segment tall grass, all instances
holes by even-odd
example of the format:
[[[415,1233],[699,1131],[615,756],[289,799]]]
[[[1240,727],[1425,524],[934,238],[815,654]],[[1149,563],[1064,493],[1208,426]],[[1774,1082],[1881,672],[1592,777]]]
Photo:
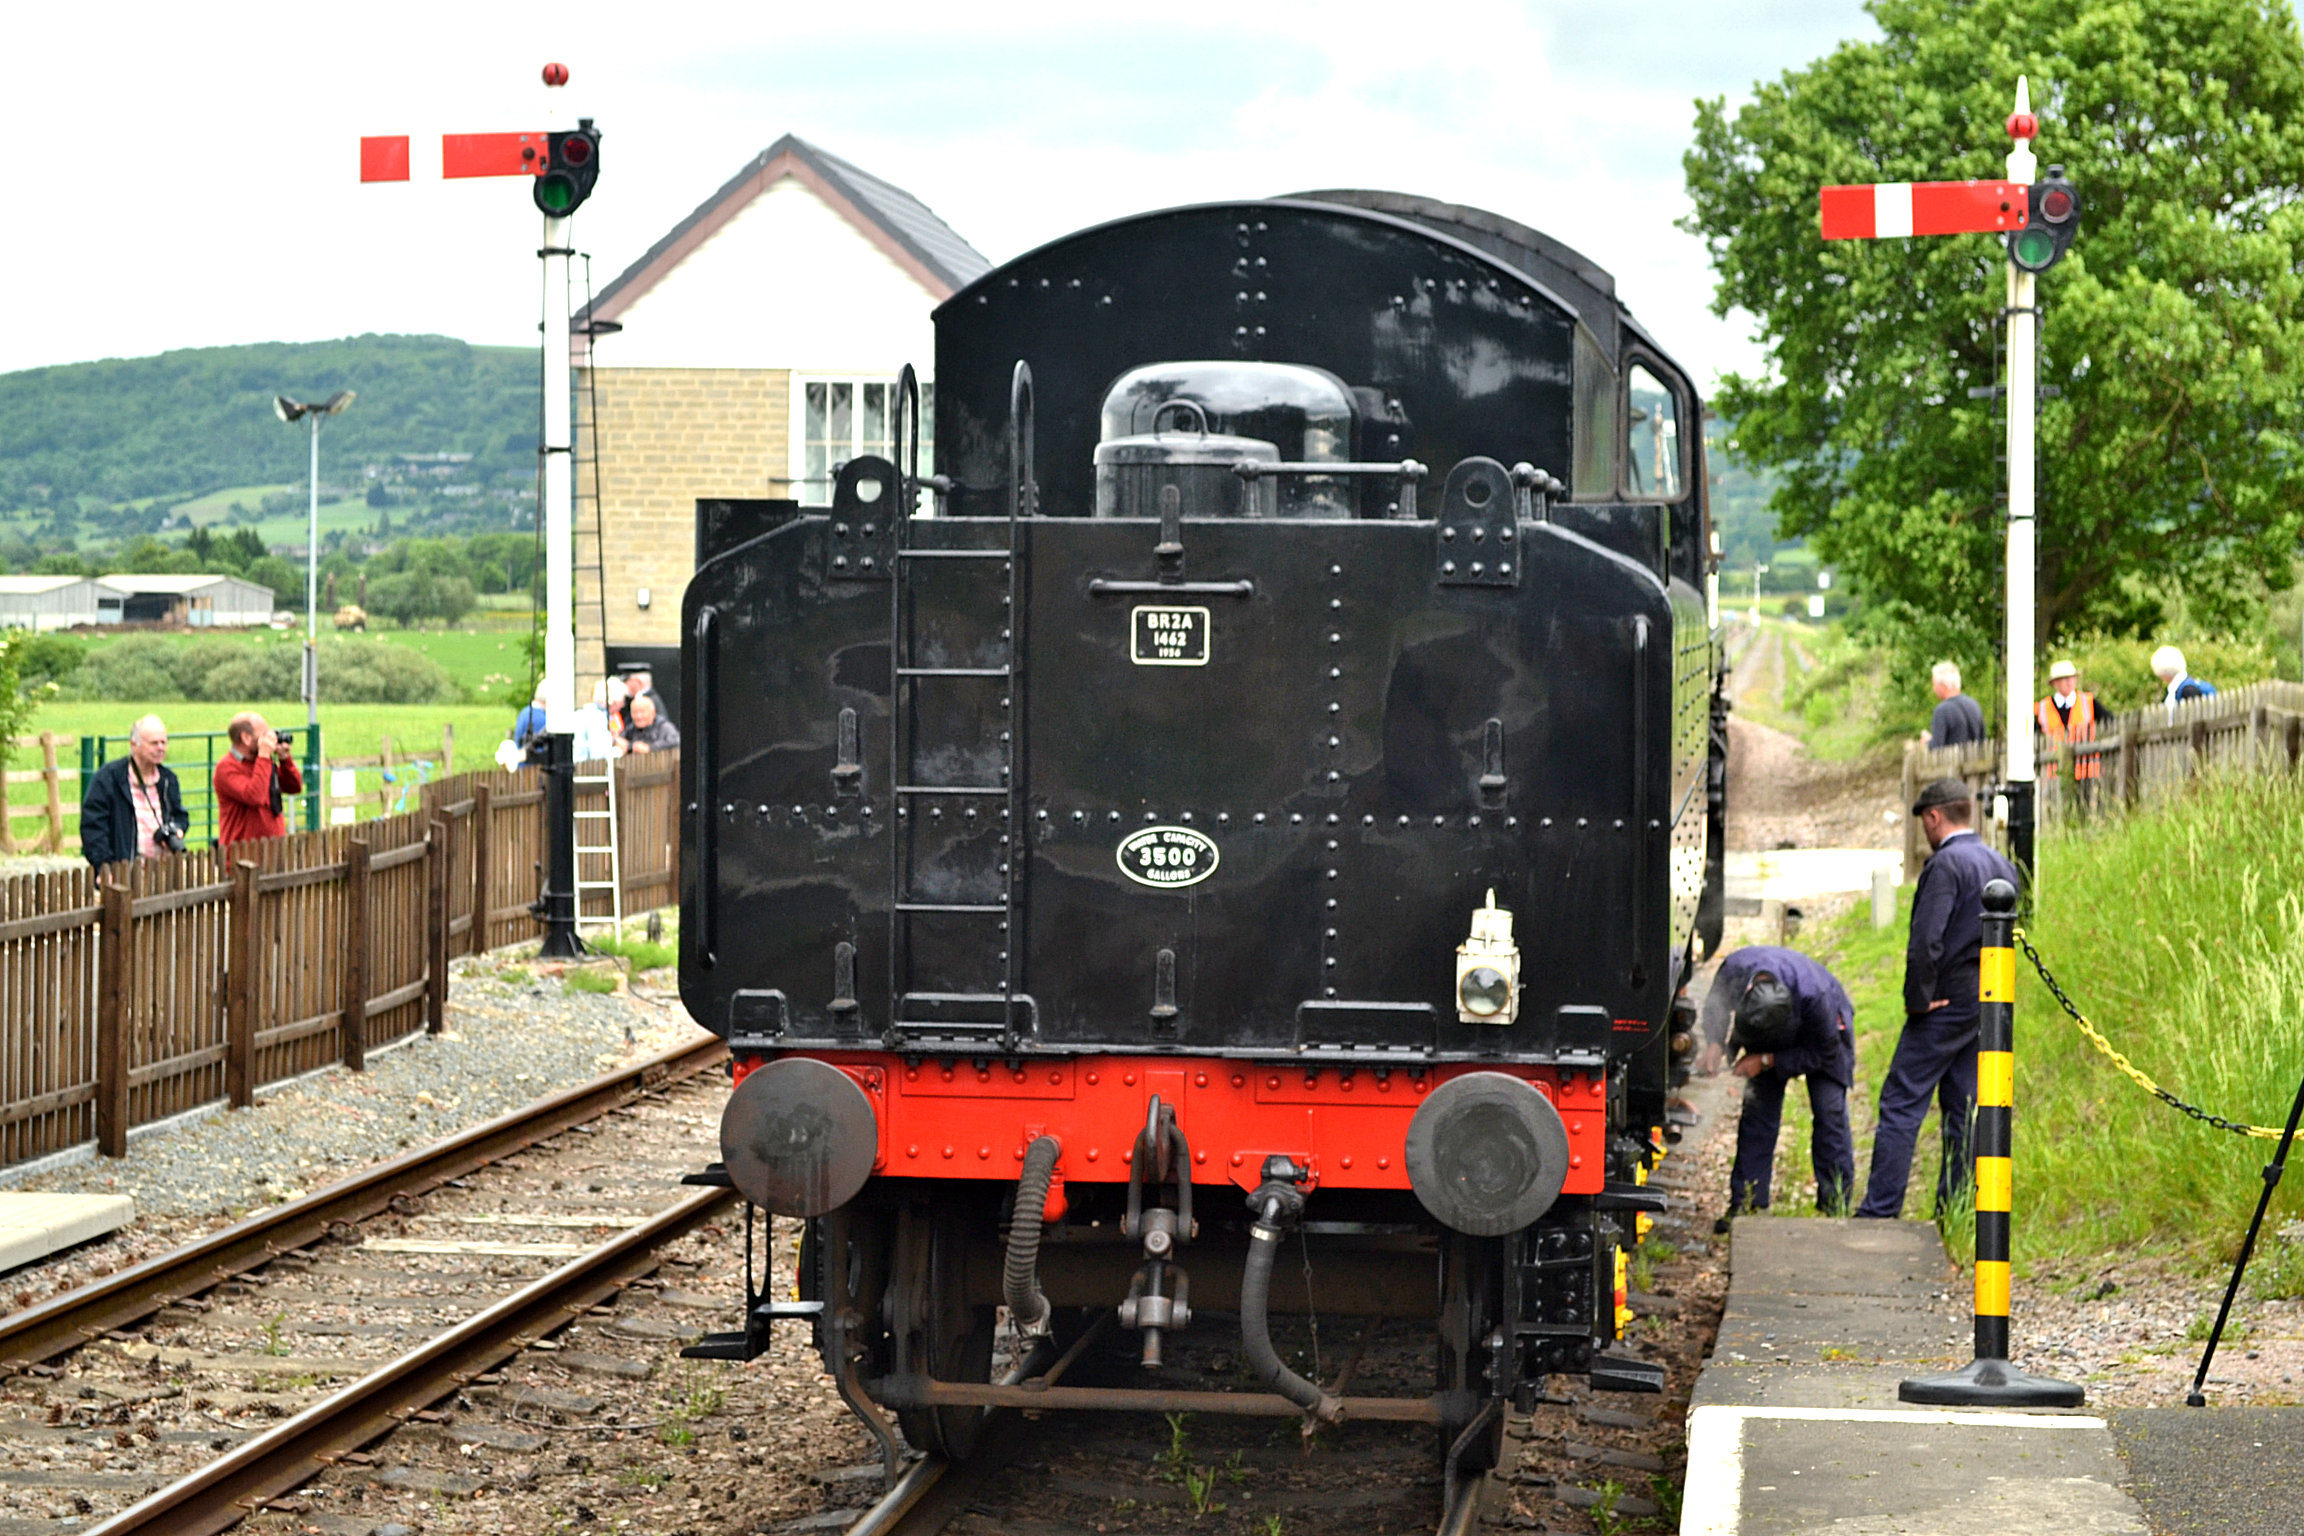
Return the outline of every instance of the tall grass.
[[[2043,879],[2028,934],[2084,1012],[2135,1065],[2177,1096],[2235,1121],[2281,1125],[2304,1073],[2304,787],[2291,777],[2206,779],[2170,805],[2049,838],[2042,849]],[[2020,961],[2018,1020],[2017,1242],[2020,1256],[2050,1257],[2145,1245],[2221,1257],[2235,1246],[2274,1146],[2204,1126],[2153,1099],[2119,1073],[2076,1029]],[[2289,1215],[2304,1208],[2304,1181],[2288,1181],[2275,1207]]]
[[[2023,929],[2081,1010],[2138,1068],[2181,1098],[2238,1122],[2280,1126],[2304,1074],[2304,785],[2289,777],[2203,779],[2172,803],[2044,836],[2036,908]],[[2112,1254],[2155,1254],[2209,1266],[2231,1259],[2275,1145],[2212,1128],[2179,1113],[2130,1082],[2082,1035],[2020,957],[2018,962],[2015,1259],[2027,1271]],[[1857,1008],[1859,1085],[1852,1098],[1863,1168],[1871,1113],[1902,1022],[1900,987],[1910,890],[1899,922],[1876,934],[1862,908],[1803,937],[1847,985]],[[1927,1215],[1933,1199],[1937,1139],[1933,1116],[1915,1160],[1906,1214]],[[1806,1147],[1787,1138],[1779,1146],[1779,1184],[1804,1182]],[[2272,1226],[2304,1212],[2304,1178],[2287,1179],[2275,1201]]]

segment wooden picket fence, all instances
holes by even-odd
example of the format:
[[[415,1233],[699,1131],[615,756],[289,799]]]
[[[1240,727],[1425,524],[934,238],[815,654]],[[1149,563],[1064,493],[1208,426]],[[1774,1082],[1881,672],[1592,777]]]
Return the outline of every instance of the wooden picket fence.
[[[160,861],[36,872],[0,880],[0,1166],[94,1142],[104,1155],[123,1156],[129,1129],[221,1101],[244,1108],[262,1087],[338,1062],[360,1071],[369,1051],[444,1025],[449,959],[533,939],[544,848],[542,792],[535,772],[488,769],[432,782],[419,811]],[[617,797],[625,912],[643,912],[677,900],[677,753],[619,763]]]
[[[2051,748],[2036,731],[2035,744],[2040,775],[2036,800],[2041,824],[2098,814],[2114,808],[2147,805],[2180,791],[2190,780],[2205,773],[2295,773],[2304,761],[2304,684],[2266,681],[2175,706],[2155,705],[2100,720],[2096,742]],[[1910,805],[1920,787],[1941,777],[1960,777],[1978,795],[1981,834],[2004,849],[2005,829],[1992,819],[1990,789],[2002,776],[2002,742],[1995,738],[1983,742],[1937,749],[1908,746],[1902,770],[1902,805]],[[1905,822],[1904,866],[1907,880],[1914,879],[1929,850],[1915,818]],[[2074,770],[2091,761],[2099,766],[2093,779],[2078,778]]]
[[[36,769],[13,769],[0,762],[0,854],[39,851],[52,853],[79,848],[78,836],[66,833],[63,783],[68,780],[73,784],[72,805],[76,817],[78,798],[77,738],[43,730],[38,736],[14,738],[15,747],[40,749],[43,765]],[[22,783],[42,783],[46,791],[42,803],[18,806],[10,802],[6,786]],[[16,821],[38,819],[43,825],[29,842],[20,842],[15,833]]]

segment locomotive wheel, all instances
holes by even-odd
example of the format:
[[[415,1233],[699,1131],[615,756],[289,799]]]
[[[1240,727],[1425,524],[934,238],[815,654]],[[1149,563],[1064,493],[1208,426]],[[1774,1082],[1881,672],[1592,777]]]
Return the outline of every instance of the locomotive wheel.
[[[1503,1323],[1500,1300],[1503,1242],[1448,1231],[1441,1244],[1438,1386],[1444,1404],[1437,1448],[1443,1460],[1489,1400],[1492,1371],[1488,1339]],[[1500,1414],[1460,1455],[1459,1468],[1468,1473],[1486,1472],[1499,1462],[1503,1442],[1504,1416]]]
[[[926,1375],[945,1381],[979,1383],[989,1381],[995,1331],[995,1308],[968,1304],[966,1297],[967,1255],[979,1213],[965,1206],[907,1203],[895,1216],[887,1308],[897,1373]],[[898,1411],[898,1424],[907,1442],[922,1452],[960,1463],[974,1453],[985,1416],[982,1407],[944,1407]]]

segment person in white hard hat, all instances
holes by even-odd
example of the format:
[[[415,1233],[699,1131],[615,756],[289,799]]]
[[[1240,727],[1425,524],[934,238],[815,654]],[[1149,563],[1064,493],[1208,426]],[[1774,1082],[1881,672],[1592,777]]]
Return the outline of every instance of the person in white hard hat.
[[[2037,722],[2044,741],[2039,757],[2039,779],[2044,782],[2058,778],[2058,759],[2065,744],[2093,743],[2097,738],[2097,709],[2094,695],[2079,688],[2076,664],[2068,660],[2058,660],[2049,668],[2050,694],[2036,703]],[[2084,803],[2090,798],[2101,771],[2101,759],[2095,754],[2074,756],[2073,781]]]
[[[2215,696],[2217,691],[2213,685],[2189,674],[2183,653],[2173,645],[2163,645],[2154,652],[2151,664],[2154,674],[2166,687],[2165,699],[2169,720],[2173,723],[2176,705],[2188,699]]]

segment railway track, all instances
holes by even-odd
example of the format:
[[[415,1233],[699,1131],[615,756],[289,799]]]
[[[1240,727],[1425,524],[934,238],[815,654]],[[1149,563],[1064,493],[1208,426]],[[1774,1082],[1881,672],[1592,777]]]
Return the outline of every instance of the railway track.
[[[331,1467],[363,1473],[378,1460],[361,1449],[402,1425],[445,1419],[431,1404],[484,1386],[505,1361],[530,1346],[543,1350],[658,1268],[665,1250],[706,1229],[736,1201],[726,1189],[681,1189],[678,1176],[710,1158],[721,1088],[704,1074],[726,1051],[706,1038],[634,1064],[275,1208],[202,1240],[0,1320],[0,1362],[11,1372],[0,1409],[0,1536],[53,1532],[215,1532],[274,1510],[299,1518],[332,1493],[289,1494]],[[643,1376],[701,1322],[639,1327],[640,1361],[601,1356],[603,1371]],[[575,1393],[500,1393],[507,1421],[587,1406]],[[522,1446],[542,1438],[508,1425],[492,1433],[475,1424],[454,1445]],[[284,1528],[357,1528],[324,1519]],[[346,1503],[368,1502],[359,1488],[334,1491]]]
[[[1696,1088],[1702,1118],[1654,1181],[1674,1194],[1674,1212],[1660,1219],[1644,1273],[1661,1294],[1636,1292],[1632,1343],[1667,1365],[1672,1384],[1663,1398],[1594,1394],[1572,1378],[1556,1378],[1534,1414],[1508,1416],[1503,1456],[1496,1471],[1449,1489],[1438,1475],[1431,1431],[1419,1425],[1353,1422],[1305,1441],[1294,1420],[1241,1419],[1209,1414],[1022,1413],[1007,1409],[977,1459],[958,1467],[923,1459],[867,1508],[759,1526],[771,1534],[845,1530],[847,1536],[1086,1536],[1100,1530],[1154,1536],[1363,1536],[1378,1532],[1463,1536],[1510,1531],[1656,1531],[1672,1526],[1687,1392],[1711,1338],[1724,1285],[1710,1228],[1725,1184],[1729,1091],[1717,1079]],[[1414,1329],[1394,1327],[1341,1340],[1325,1329],[1320,1349],[1331,1388],[1347,1373],[1355,1392],[1412,1394],[1430,1383],[1429,1341]],[[1188,1404],[1194,1391],[1242,1386],[1231,1320],[1212,1313],[1172,1340],[1160,1386]],[[1122,1340],[1083,1357],[1067,1382],[1150,1385],[1127,1374],[1132,1347]],[[1300,1322],[1287,1327],[1279,1342],[1300,1370],[1312,1370],[1313,1339]],[[826,1485],[870,1468],[820,1471]]]

